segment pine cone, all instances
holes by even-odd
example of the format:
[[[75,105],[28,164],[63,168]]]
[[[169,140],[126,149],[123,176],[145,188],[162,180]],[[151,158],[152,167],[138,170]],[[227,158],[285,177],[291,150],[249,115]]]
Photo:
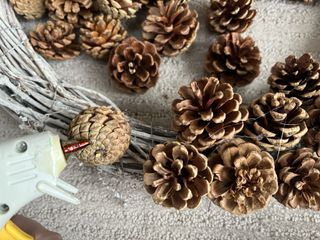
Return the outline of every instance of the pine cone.
[[[208,15],[209,26],[210,26],[212,30],[218,33],[235,32],[244,32],[252,23],[253,19],[256,15],[256,10],[251,9],[252,0],[211,0],[211,4]]]
[[[163,2],[159,1],[157,7],[151,7],[149,10],[149,14],[143,24],[143,38],[155,44],[160,54],[167,56],[175,56],[189,48],[195,39],[199,26],[197,11],[191,11],[186,3],[181,3],[180,1],[170,0],[165,6]]]
[[[287,149],[292,148],[298,144],[303,136],[307,133],[306,119],[308,119],[308,114],[301,106],[301,101],[296,98],[288,98],[282,93],[267,93],[258,99],[252,102],[249,108],[250,120],[246,126],[244,132],[249,136],[260,146],[264,148],[268,151],[283,151]]]
[[[138,0],[116,0],[118,1],[112,0],[97,0],[97,5],[99,6],[99,10],[103,12],[107,15],[113,16],[111,17],[115,19],[131,18],[135,17],[136,12],[140,9],[142,5],[141,4]]]
[[[308,112],[309,116],[309,118],[306,123],[307,123],[308,131],[306,135],[304,137],[304,142],[306,146],[314,149],[318,155],[319,157],[320,155],[320,97],[318,97],[315,101],[313,105]]]
[[[212,173],[208,165],[208,161],[206,157],[198,152],[194,146],[177,142],[170,142],[163,144],[158,144],[151,150],[149,160],[146,161],[144,165],[144,182],[147,192],[151,194],[155,203],[160,204],[166,207],[173,207],[177,209],[192,208],[196,208],[200,203],[201,197],[207,195],[212,181]]]
[[[45,0],[46,6],[48,8],[50,17],[55,20],[59,19],[61,20],[65,20],[72,24],[77,24],[79,20],[79,16],[83,11],[85,12],[92,6],[93,2],[93,0]]]
[[[214,42],[210,48],[207,56],[206,65],[206,70],[211,74],[216,76],[223,82],[228,83],[234,86],[242,86],[246,85],[250,83],[259,75],[260,71],[261,57],[259,49],[255,45],[254,40],[250,37],[242,38],[239,33],[230,33],[218,37],[217,42]]]
[[[296,208],[306,208],[320,211],[320,158],[313,155],[313,151],[307,148],[303,148],[293,151],[287,152],[279,157],[276,161],[276,166],[279,182],[279,189],[275,197],[280,202],[287,207]]]
[[[23,16],[24,18],[29,19],[34,19],[41,18],[44,14],[46,11],[45,5],[44,4],[44,0],[35,0],[29,1],[31,0],[10,0],[10,2],[12,5],[16,13]]]
[[[140,0],[140,1],[142,4],[147,6],[148,7],[157,6],[157,2],[160,1],[165,2],[163,3],[167,3],[169,1],[167,0]],[[190,1],[191,0],[177,0],[175,1],[180,1],[182,3],[186,3]]]
[[[286,58],[285,63],[279,62],[271,69],[272,74],[268,80],[270,87],[271,91],[276,92],[281,92],[285,93],[289,97],[295,97],[301,100],[304,106],[311,105],[316,98],[320,95],[320,66],[318,62],[315,62],[309,54],[305,54],[298,59],[294,56],[290,56]]]
[[[92,165],[105,165],[114,163],[121,158],[128,148],[130,143],[130,136],[131,132],[129,124],[122,112],[115,111],[110,107],[100,106],[102,107],[92,107],[85,110],[75,117],[70,124],[68,135],[70,139],[79,141],[80,140],[88,140],[91,144],[82,150],[78,151],[76,155],[82,162]]]
[[[96,58],[105,58],[111,49],[117,46],[122,40],[126,38],[127,33],[122,26],[120,21],[112,18],[111,16],[99,15],[90,20],[84,20],[80,29],[80,41],[81,47],[86,53],[91,55]]]
[[[79,55],[80,53],[78,44],[76,42],[76,35],[74,31],[73,25],[62,21],[47,21],[46,25],[42,24],[37,25],[36,29],[30,33],[30,41],[35,50],[43,56],[48,59],[59,60],[64,60],[72,58]]]
[[[214,176],[209,195],[213,202],[224,209],[236,215],[246,214],[265,207],[271,199],[272,195],[276,193],[278,188],[277,177],[275,170],[274,161],[271,155],[267,152],[263,151],[256,145],[239,139],[233,139],[230,141],[223,144],[219,147],[218,153],[214,155],[210,160],[210,164],[212,164],[212,171]]]
[[[175,116],[173,122],[173,129],[179,133],[178,139],[184,142],[191,143],[200,151],[203,151],[216,145],[221,143],[227,139],[231,139],[232,138],[243,129],[244,123],[248,117],[248,112],[245,108],[241,106],[242,98],[239,94],[233,92],[231,85],[224,83],[220,83],[218,79],[213,77],[209,78],[203,78],[193,82],[188,86],[184,86],[180,88],[179,93],[182,99],[178,99],[174,100],[172,106]]]
[[[124,40],[121,44],[117,46],[110,60],[110,70],[114,79],[122,86],[130,89],[136,92],[143,92],[155,85],[158,79],[159,75],[160,57],[157,52],[156,48],[152,43],[146,42],[142,42],[133,37],[131,37]]]

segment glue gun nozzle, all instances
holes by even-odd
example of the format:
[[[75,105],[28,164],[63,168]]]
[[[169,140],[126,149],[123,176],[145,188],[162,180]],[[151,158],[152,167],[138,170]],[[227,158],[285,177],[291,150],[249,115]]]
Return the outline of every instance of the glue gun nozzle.
[[[75,152],[84,148],[89,145],[90,145],[90,142],[88,141],[82,141],[80,142],[79,142],[67,145],[63,147],[63,151],[65,154],[69,154]]]

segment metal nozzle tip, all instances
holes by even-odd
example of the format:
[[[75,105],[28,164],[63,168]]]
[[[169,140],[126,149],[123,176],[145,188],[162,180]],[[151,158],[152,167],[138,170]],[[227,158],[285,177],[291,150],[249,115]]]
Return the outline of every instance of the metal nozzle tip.
[[[84,148],[89,145],[90,145],[90,142],[88,141],[82,141],[80,142],[79,142],[67,145],[63,147],[63,151],[65,154],[69,154],[75,152]]]

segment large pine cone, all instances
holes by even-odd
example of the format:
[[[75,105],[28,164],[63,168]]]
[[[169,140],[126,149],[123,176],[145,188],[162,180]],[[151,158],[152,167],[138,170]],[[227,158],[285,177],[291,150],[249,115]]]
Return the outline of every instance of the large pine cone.
[[[80,54],[80,49],[76,41],[76,35],[74,31],[73,25],[62,21],[49,21],[45,24],[39,24],[34,31],[30,32],[30,41],[35,50],[43,56],[48,59],[60,60],[64,60],[72,58]]]
[[[276,161],[276,166],[279,182],[279,190],[275,196],[278,201],[288,207],[295,208],[307,208],[319,211],[320,209],[320,158],[314,155],[312,150],[307,148],[304,148],[293,151],[287,152],[279,157]]]
[[[303,136],[307,133],[306,119],[308,119],[308,113],[301,107],[302,103],[299,99],[286,97],[284,93],[267,93],[258,99],[253,101],[249,107],[250,119],[244,131],[250,137],[260,146],[269,151],[281,151],[292,148],[298,144]]]
[[[277,177],[275,170],[274,161],[271,155],[267,152],[263,151],[256,145],[239,139],[232,139],[232,140],[220,146],[217,154],[213,155],[209,163],[213,165],[212,170],[214,177],[209,194],[209,196],[215,204],[232,213],[237,215],[246,214],[265,207],[271,199],[272,195],[276,193],[278,188]]]
[[[311,148],[315,150],[319,157],[320,155],[320,97],[318,97],[308,112],[309,116],[309,118],[307,121],[308,132],[307,133],[304,137],[304,142],[306,146]]]
[[[191,145],[175,142],[170,142],[163,144],[158,144],[151,150],[149,158],[144,165],[144,182],[147,192],[151,194],[155,203],[160,204],[166,207],[173,207],[177,209],[192,208],[196,208],[200,203],[201,197],[207,195],[213,178],[212,173],[208,165],[208,159],[203,155],[198,152],[196,148]]]
[[[242,98],[239,94],[233,92],[233,88],[230,84],[220,83],[218,79],[211,77],[194,81],[188,86],[184,86],[180,88],[179,93],[182,99],[177,99],[173,101],[172,107],[175,114],[173,125],[174,130],[178,132],[179,136],[178,137],[181,141],[193,144],[198,150],[203,151],[216,145],[221,143],[227,139],[231,139],[244,128],[244,123],[248,118],[248,112],[245,108],[241,106]]]
[[[34,19],[41,18],[44,14],[46,11],[44,0],[31,0],[33,1],[27,0],[10,0],[10,2],[12,5],[16,13],[23,16],[24,18],[29,19]]]
[[[165,6],[163,2],[159,1],[157,6],[149,8],[149,13],[143,24],[143,38],[155,44],[160,54],[167,56],[175,56],[189,48],[195,39],[199,28],[198,15],[196,11],[190,11],[188,4],[174,0],[170,0]]]
[[[206,70],[211,74],[218,77],[222,82],[229,83],[234,86],[242,86],[246,85],[250,83],[259,75],[260,71],[261,57],[260,53],[259,48],[255,46],[255,43],[251,37],[242,38],[239,33],[229,33],[231,34],[220,35],[217,40],[212,45],[209,49],[206,62]]]
[[[89,140],[90,145],[76,153],[79,160],[91,165],[105,165],[114,163],[121,158],[128,148],[130,143],[131,133],[130,126],[123,113],[114,110],[110,107],[100,106],[102,107],[92,107],[85,110],[75,117],[70,124],[68,135],[70,139],[79,141],[80,140]]]
[[[320,66],[318,62],[315,62],[309,54],[305,54],[298,59],[294,56],[290,56],[286,58],[285,63],[279,62],[275,64],[271,70],[272,74],[267,81],[269,82],[271,91],[276,92],[281,92],[285,93],[289,97],[295,97],[301,100],[304,106],[311,105],[316,98],[320,95]]]
[[[110,60],[110,70],[114,79],[122,86],[136,92],[143,92],[155,85],[159,77],[160,56],[157,52],[156,47],[151,43],[147,42],[142,42],[133,37],[131,37],[124,40],[121,44],[117,46]]]
[[[93,0],[45,0],[45,3],[49,11],[49,16],[53,19],[58,20],[56,19],[65,20],[72,24],[77,24],[79,21],[79,16],[83,15],[87,15],[87,12],[91,7],[93,3]]]
[[[135,17],[136,12],[141,8],[142,4],[137,0],[116,0],[118,1],[112,0],[97,0],[97,4],[99,8],[99,10],[103,12],[108,15],[113,16],[111,17],[115,19],[130,18]]]
[[[88,54],[96,58],[106,58],[107,54],[123,40],[127,36],[127,32],[125,30],[122,26],[120,21],[112,18],[111,16],[97,15],[93,19],[85,20],[81,22],[80,35],[80,40],[81,48]]]
[[[244,32],[252,23],[253,19],[256,15],[256,10],[251,9],[252,0],[211,0],[211,5],[208,16],[210,26],[212,30],[219,33],[234,32]]]

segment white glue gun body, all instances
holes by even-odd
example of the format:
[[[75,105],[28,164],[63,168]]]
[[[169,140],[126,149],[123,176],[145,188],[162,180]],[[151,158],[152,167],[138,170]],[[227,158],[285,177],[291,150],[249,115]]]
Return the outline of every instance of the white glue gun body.
[[[60,174],[66,166],[66,159],[60,141],[59,136],[48,132],[44,132],[36,135],[26,136],[14,140],[10,140],[0,144],[0,229],[24,206],[33,200],[45,194],[47,194],[74,204],[79,204],[79,200],[74,195],[78,190],[74,187],[66,183],[58,178]]]

